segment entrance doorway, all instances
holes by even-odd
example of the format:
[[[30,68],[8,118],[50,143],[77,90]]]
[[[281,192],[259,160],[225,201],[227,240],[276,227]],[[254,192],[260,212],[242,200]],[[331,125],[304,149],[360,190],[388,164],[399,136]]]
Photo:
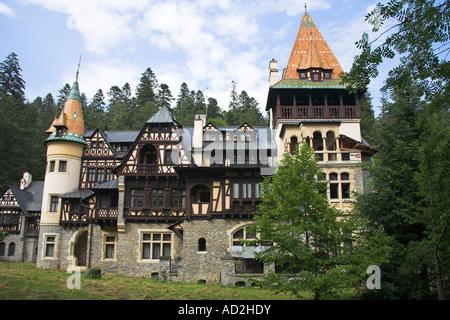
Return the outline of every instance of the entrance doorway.
[[[88,233],[87,231],[83,231],[77,238],[74,250],[74,254],[76,258],[77,264],[77,266],[86,266],[87,246]]]

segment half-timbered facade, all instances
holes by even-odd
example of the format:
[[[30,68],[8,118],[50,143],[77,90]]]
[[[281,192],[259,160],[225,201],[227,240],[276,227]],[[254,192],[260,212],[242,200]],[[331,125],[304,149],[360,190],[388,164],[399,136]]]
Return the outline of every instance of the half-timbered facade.
[[[36,262],[42,197],[43,182],[39,181],[33,182],[31,174],[25,173],[20,184],[20,188],[9,186],[0,199],[0,232],[5,232],[8,236],[0,242],[0,261],[13,261]]]
[[[39,233],[38,249],[34,257],[38,267],[64,269],[100,267],[103,273],[130,276],[156,277],[172,281],[209,282],[236,285],[246,285],[246,276],[257,276],[271,269],[277,272],[280,266],[263,264],[255,259],[255,252],[264,248],[243,246],[240,240],[254,239],[257,235],[247,230],[260,200],[260,184],[264,177],[275,173],[277,163],[285,151],[291,152],[303,142],[312,146],[330,184],[328,195],[330,202],[345,213],[351,209],[351,191],[364,192],[364,177],[360,164],[369,159],[373,151],[360,135],[359,94],[348,94],[340,80],[341,67],[318,30],[309,13],[305,11],[287,67],[279,80],[275,59],[270,62],[270,84],[266,108],[270,115],[268,127],[253,127],[245,122],[240,127],[218,127],[208,122],[206,115],[196,115],[193,127],[182,127],[164,106],[146,121],[140,131],[84,130],[81,99],[76,81],[60,114],[48,129],[46,174],[44,182],[31,184],[22,190],[11,187],[3,194],[0,206],[0,229],[10,233],[0,246],[0,259],[9,255],[10,244],[16,237]]]

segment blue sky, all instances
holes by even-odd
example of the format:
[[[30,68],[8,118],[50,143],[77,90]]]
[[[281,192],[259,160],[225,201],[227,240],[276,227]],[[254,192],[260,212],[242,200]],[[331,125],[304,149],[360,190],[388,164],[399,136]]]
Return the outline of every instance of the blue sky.
[[[305,1],[283,0],[183,0],[10,0],[0,0],[0,58],[2,62],[11,51],[19,56],[23,77],[26,82],[26,95],[29,100],[51,93],[56,97],[60,88],[66,83],[73,84],[80,54],[82,58],[79,80],[81,90],[90,100],[99,88],[106,94],[112,85],[122,86],[127,82],[135,89],[143,72],[148,66],[154,71],[160,83],[168,84],[175,98],[178,94],[181,83],[186,82],[191,90],[202,90],[207,96],[217,98],[222,109],[227,110],[232,80],[237,81],[237,91],[245,90],[257,99],[263,111],[265,107],[268,89],[269,62],[273,57],[277,60],[279,69],[285,68],[304,12]],[[349,70],[358,51],[353,43],[360,39],[362,33],[371,31],[364,19],[365,13],[378,1],[354,0],[307,0],[308,10],[345,71]],[[380,105],[380,87],[389,67],[388,63],[370,87],[374,107]]]

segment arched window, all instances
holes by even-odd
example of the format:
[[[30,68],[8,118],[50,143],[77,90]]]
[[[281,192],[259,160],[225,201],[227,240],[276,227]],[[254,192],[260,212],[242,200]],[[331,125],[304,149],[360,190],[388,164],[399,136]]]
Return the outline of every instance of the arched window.
[[[157,164],[157,159],[158,159],[157,155],[157,151],[155,147],[152,145],[150,144],[143,147],[140,152],[140,164]]]
[[[193,188],[191,192],[191,199],[192,203],[209,203],[210,201],[210,190],[207,186],[203,185],[198,185]]]
[[[242,246],[241,240],[255,240],[256,238],[256,233],[252,232],[247,230],[247,227],[245,227],[238,230],[233,233],[233,246]]]
[[[206,239],[204,238],[200,238],[198,241],[198,252],[205,252],[206,250]]]
[[[323,151],[323,141],[321,132],[317,131],[313,133],[313,147],[314,151]]]
[[[291,137],[289,148],[290,154],[292,155],[296,149],[298,145],[298,141],[297,137],[293,136],[294,137]]]
[[[336,144],[335,133],[332,131],[328,131],[326,135],[326,146],[328,151],[335,151],[336,149]]]
[[[13,242],[9,244],[8,252],[8,256],[14,256],[15,252],[15,243]]]

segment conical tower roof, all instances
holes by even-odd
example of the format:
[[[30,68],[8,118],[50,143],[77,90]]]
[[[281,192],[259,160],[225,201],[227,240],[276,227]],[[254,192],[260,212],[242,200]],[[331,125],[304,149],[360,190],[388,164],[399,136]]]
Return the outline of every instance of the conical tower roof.
[[[78,83],[76,80],[73,85],[59,117],[55,119],[47,132],[52,133],[46,141],[59,140],[63,140],[72,141],[85,144],[86,143],[83,136],[85,130],[82,110],[81,99]],[[64,130],[63,134],[57,134],[57,128],[60,128]]]
[[[283,78],[286,79],[298,79],[298,70],[300,69],[317,68],[330,69],[332,70],[331,79],[340,79],[339,74],[343,71],[337,59],[326,41],[320,32],[310,15],[309,12],[305,11],[299,29]]]
[[[343,72],[342,67],[310,15],[306,10],[301,21],[300,25],[286,68],[281,80],[270,87],[273,88],[346,88],[341,82],[339,74]],[[329,72],[329,77],[320,81],[312,81],[308,79],[300,79],[300,72],[306,72],[312,69],[316,69]]]

